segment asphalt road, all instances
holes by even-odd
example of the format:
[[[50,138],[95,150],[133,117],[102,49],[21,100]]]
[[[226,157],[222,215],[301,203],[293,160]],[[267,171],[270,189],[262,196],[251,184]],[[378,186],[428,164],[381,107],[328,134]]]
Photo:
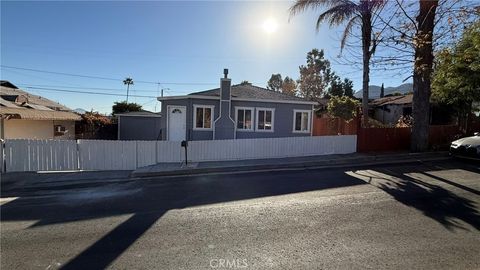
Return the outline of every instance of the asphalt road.
[[[476,269],[480,269],[480,165],[455,161],[415,163],[348,169],[312,170],[212,175],[186,177],[162,178],[114,183],[50,192],[14,198],[1,198],[1,269],[219,269]]]

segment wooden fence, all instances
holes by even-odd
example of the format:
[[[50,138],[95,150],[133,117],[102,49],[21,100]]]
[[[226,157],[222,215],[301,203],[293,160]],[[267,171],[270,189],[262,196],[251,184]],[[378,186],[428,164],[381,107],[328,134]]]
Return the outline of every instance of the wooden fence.
[[[5,166],[4,171],[10,172],[17,171],[47,171],[70,170],[133,170],[137,168],[164,162],[181,162],[185,160],[184,151],[179,142],[163,141],[116,141],[94,140],[38,140],[10,139],[5,141],[4,147],[5,159]],[[188,147],[188,159],[193,162],[208,161],[238,160],[305,156],[352,153],[356,151],[357,135],[346,135],[344,136],[301,137],[225,140],[203,141],[190,141]]]
[[[407,127],[402,128],[359,128],[358,131],[357,152],[373,152],[406,151],[410,149],[411,133],[411,128]],[[429,135],[429,145],[431,149],[447,149],[451,141],[459,137],[461,133],[457,125],[438,125],[434,126],[430,126]]]
[[[313,136],[317,136],[340,135],[356,135],[359,123],[358,119],[354,119],[348,122],[342,119],[338,118],[321,117],[315,116],[313,122],[313,133],[312,131]]]

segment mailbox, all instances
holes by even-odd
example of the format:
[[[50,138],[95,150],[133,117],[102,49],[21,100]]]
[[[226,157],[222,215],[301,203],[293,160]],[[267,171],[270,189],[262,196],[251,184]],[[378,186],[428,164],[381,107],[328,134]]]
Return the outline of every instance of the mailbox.
[[[187,157],[188,152],[187,154],[188,141],[184,140],[182,141],[181,142],[181,147],[184,147],[185,151],[185,164],[187,167],[188,163],[188,155]]]

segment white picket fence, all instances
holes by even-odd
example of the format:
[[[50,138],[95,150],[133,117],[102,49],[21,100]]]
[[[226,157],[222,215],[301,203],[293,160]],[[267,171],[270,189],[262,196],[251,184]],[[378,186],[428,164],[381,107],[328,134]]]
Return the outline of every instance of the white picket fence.
[[[91,170],[130,170],[158,163],[175,162],[182,162],[185,158],[184,150],[179,142],[165,141],[117,141],[95,140],[35,140],[14,139],[6,140],[4,145],[5,161],[4,171],[10,172],[19,171]],[[237,160],[292,157],[352,153],[356,151],[356,135],[335,136],[294,137],[280,138],[250,139],[201,141],[190,141],[188,145],[188,160],[193,162],[210,161]]]

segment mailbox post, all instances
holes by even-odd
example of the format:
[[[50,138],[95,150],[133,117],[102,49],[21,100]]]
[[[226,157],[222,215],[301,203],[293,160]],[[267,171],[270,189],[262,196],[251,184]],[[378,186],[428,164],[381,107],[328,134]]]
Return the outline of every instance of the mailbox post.
[[[181,143],[181,147],[184,147],[185,151],[185,164],[187,167],[188,163],[188,158],[187,153],[188,141],[184,140]]]

